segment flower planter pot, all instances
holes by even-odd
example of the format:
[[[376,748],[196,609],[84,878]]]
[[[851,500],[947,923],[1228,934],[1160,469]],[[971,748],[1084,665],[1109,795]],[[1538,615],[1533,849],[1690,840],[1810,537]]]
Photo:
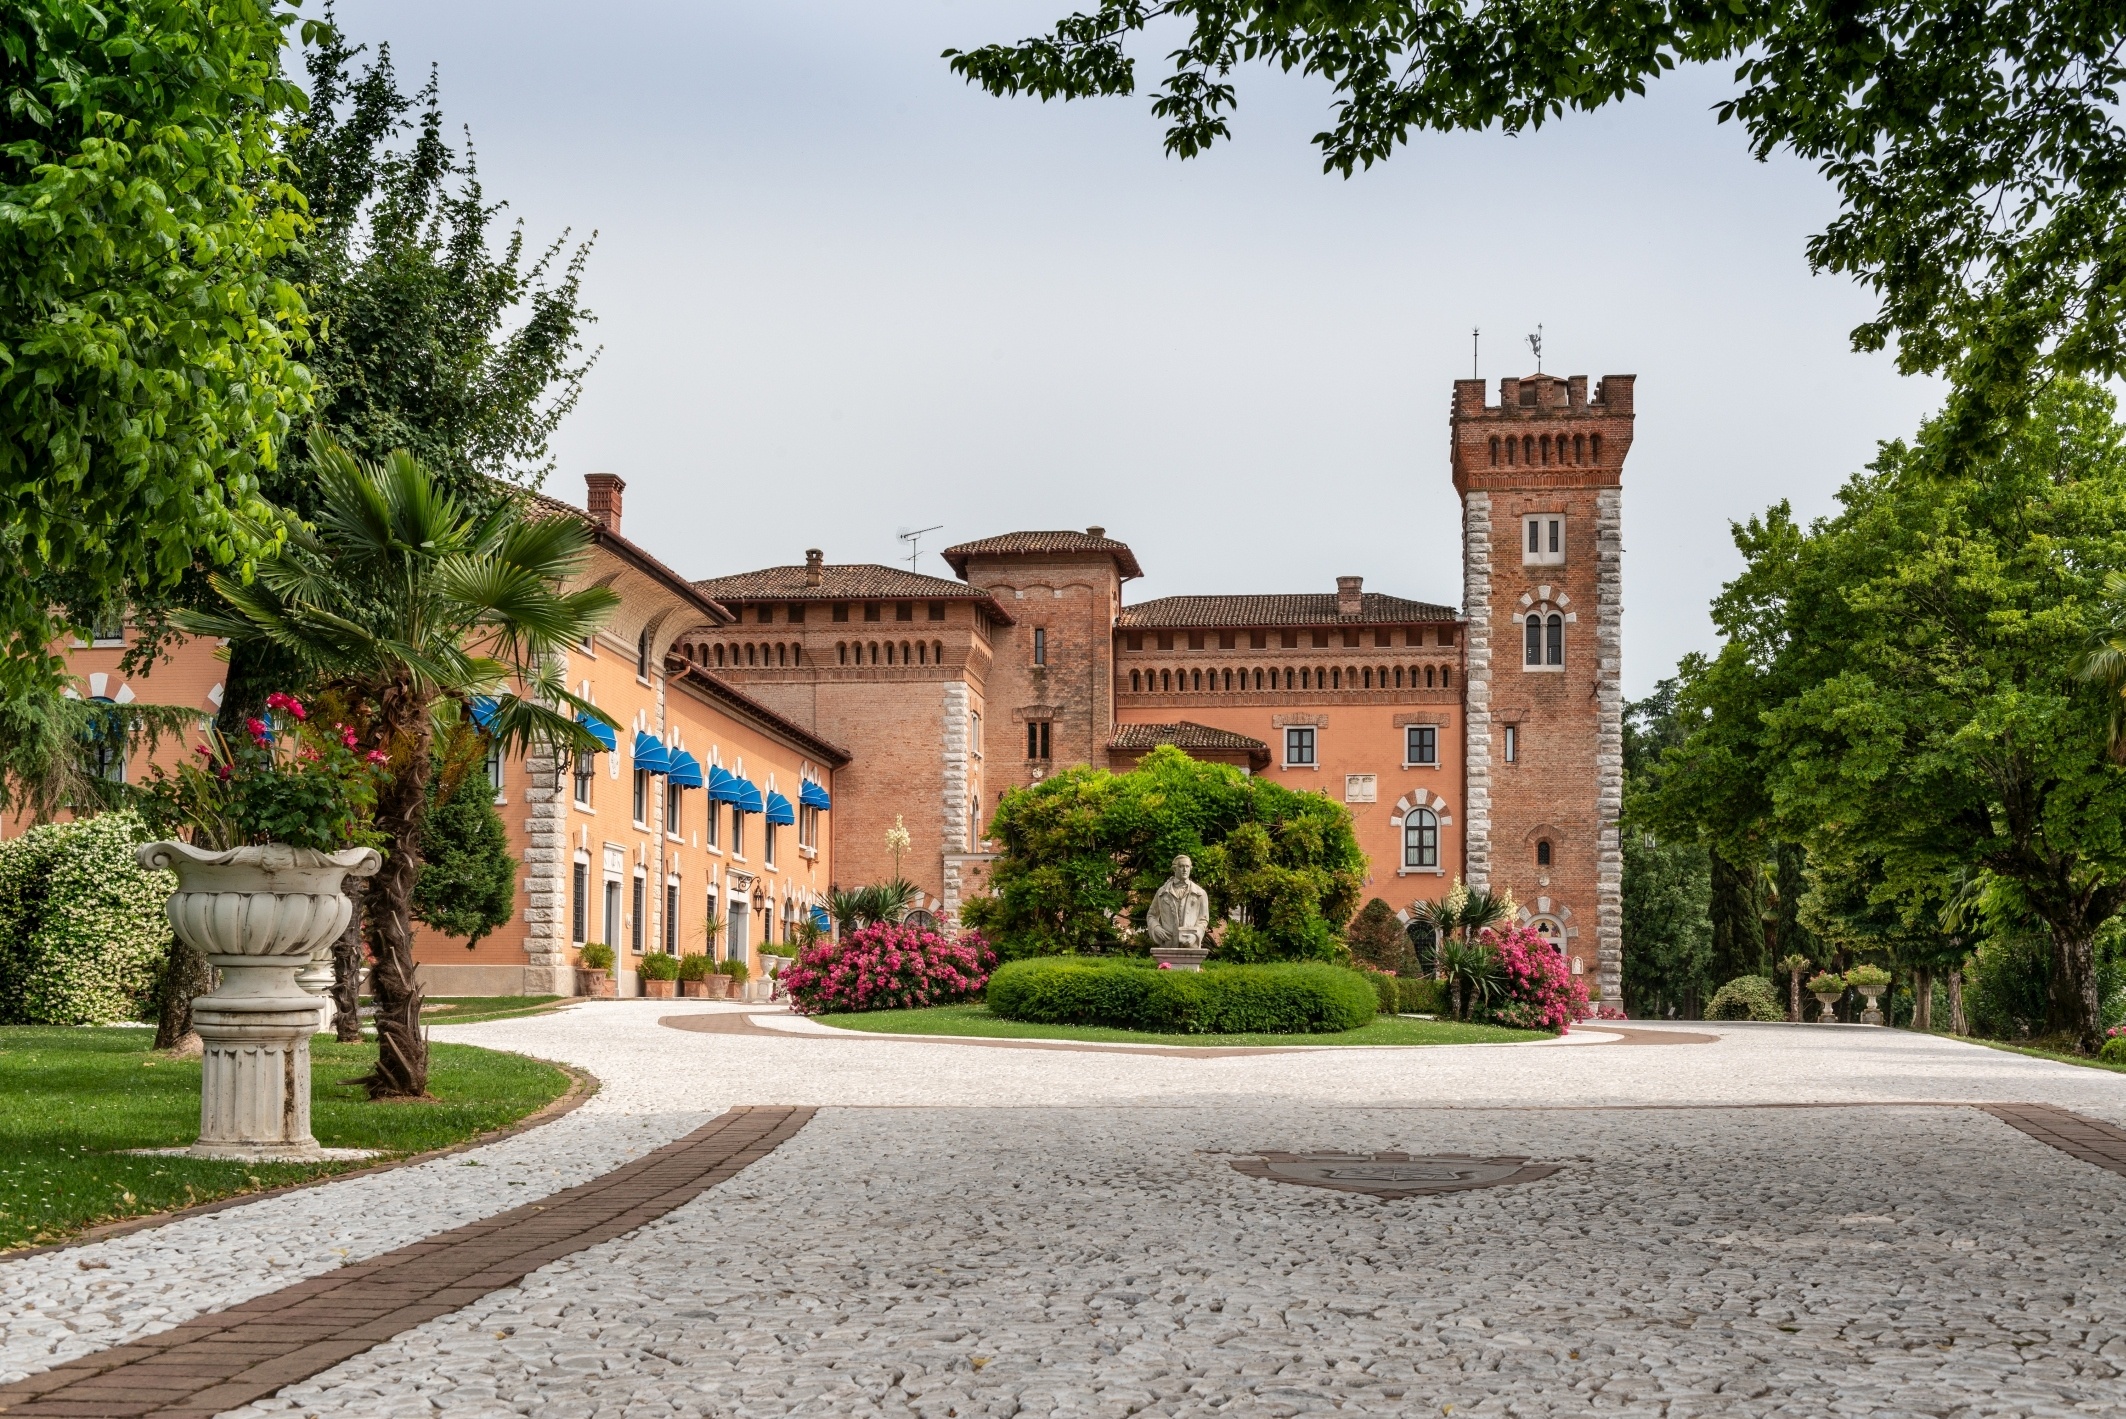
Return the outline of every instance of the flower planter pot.
[[[200,1138],[188,1152],[191,1156],[259,1161],[325,1157],[310,1128],[310,1038],[320,1017],[319,999],[302,988],[297,979],[345,928],[353,907],[341,889],[346,876],[372,876],[382,864],[379,853],[364,847],[327,854],[278,844],[209,851],[176,841],[141,845],[136,854],[143,867],[176,873],[180,883],[165,907],[175,933],[221,973],[218,989],[194,1001],[194,1023],[204,1047]]]
[[[654,999],[671,999],[675,997],[675,981],[659,979],[643,979],[644,997]]]
[[[1818,1023],[1837,1023],[1833,1012],[1836,1005],[1842,996],[1842,992],[1836,993],[1813,993],[1821,1008]]]
[[[615,998],[616,992],[615,984],[608,970],[575,967],[575,992],[578,996],[607,999]]]
[[[693,979],[679,982],[680,992],[684,998],[695,999],[703,999],[712,998],[713,987],[707,979]]]

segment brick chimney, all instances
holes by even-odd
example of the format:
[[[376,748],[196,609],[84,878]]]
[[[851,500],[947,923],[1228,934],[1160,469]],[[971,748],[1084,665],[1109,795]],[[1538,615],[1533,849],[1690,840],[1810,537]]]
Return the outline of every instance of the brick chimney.
[[[1094,525],[1086,529],[1087,535],[1094,538],[1105,538],[1105,530],[1104,526]]]
[[[823,582],[823,553],[821,549],[807,549],[805,569],[805,586],[818,588]]]
[[[1363,614],[1362,576],[1338,576],[1337,581],[1337,610],[1339,617],[1354,618]]]
[[[625,486],[624,480],[612,473],[589,473],[584,476],[587,490],[586,507],[590,516],[600,527],[617,536],[621,533],[622,496]]]

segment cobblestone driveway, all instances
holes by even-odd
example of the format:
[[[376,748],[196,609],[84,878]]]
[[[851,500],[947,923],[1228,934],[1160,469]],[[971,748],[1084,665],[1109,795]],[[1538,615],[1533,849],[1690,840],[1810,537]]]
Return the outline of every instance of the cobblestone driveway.
[[[2126,1298],[2119,1283],[2126,1179],[2056,1151],[1959,1102],[2035,1100],[2126,1123],[2126,1078],[1881,1031],[1720,1028],[1716,1045],[1325,1052],[1202,1061],[974,1050],[949,1045],[684,1034],[657,1029],[647,1008],[617,1005],[451,1032],[581,1063],[612,1086],[580,1114],[651,1137],[733,1103],[819,1103],[819,1116],[769,1157],[642,1230],[584,1251],[240,1412],[249,1415],[1234,1415],[1360,1414],[2051,1415],[2126,1411]],[[1229,1163],[1262,1150],[1513,1154],[1564,1166],[1545,1180],[1393,1201],[1244,1177]],[[242,1232],[248,1208],[178,1225]],[[1,1266],[78,1265],[91,1248]]]

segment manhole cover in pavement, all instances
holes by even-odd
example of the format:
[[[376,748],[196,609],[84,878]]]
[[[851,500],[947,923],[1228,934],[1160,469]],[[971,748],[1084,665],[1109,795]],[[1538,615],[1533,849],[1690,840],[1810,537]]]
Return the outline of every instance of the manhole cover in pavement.
[[[1267,1151],[1254,1158],[1232,1161],[1231,1166],[1245,1175],[1280,1182],[1394,1198],[1476,1189],[1539,1180],[1560,1170],[1558,1165],[1531,1164],[1525,1157],[1482,1157],[1456,1154],[1412,1155],[1398,1152],[1356,1153],[1295,1153]]]

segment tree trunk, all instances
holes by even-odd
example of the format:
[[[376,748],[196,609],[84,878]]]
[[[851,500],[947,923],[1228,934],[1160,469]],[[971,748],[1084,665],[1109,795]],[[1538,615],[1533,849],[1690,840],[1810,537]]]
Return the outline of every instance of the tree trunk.
[[[332,992],[335,1010],[336,1037],[340,1043],[360,1043],[363,1039],[358,1012],[362,966],[365,917],[366,879],[349,877],[342,888],[353,906],[348,926],[336,943],[333,952],[334,977]]]
[[[390,842],[382,867],[367,891],[368,940],[372,958],[370,984],[378,1046],[377,1066],[361,1080],[372,1099],[424,1097],[428,1067],[427,1041],[420,1022],[421,994],[415,971],[411,898],[421,865],[420,849],[432,762],[427,726],[428,706],[409,693],[389,718],[404,726],[403,735],[388,736],[397,770],[378,794],[374,821]]]
[[[1960,962],[1948,975],[1948,988],[1950,1019],[1949,1029],[1952,1033],[1959,1036],[1969,1035],[1969,1029],[1964,1009],[1963,994],[1963,969]]]
[[[2053,924],[2051,934],[2055,951],[2054,968],[2048,1004],[2047,1032],[2068,1034],[2083,1053],[2094,1055],[2102,1045],[2101,1008],[2093,953],[2093,932],[2082,928],[2079,921],[2067,925]]]
[[[1789,1023],[1802,1023],[1801,978],[1801,971],[1789,971],[1790,993]]]
[[[1917,968],[1914,972],[1914,985],[1915,999],[1912,1026],[1916,1031],[1932,1032],[1933,971],[1929,968]]]
[[[173,934],[158,991],[158,1020],[154,1048],[163,1051],[180,1049],[193,1034],[192,1001],[209,989],[209,971],[204,957]]]

